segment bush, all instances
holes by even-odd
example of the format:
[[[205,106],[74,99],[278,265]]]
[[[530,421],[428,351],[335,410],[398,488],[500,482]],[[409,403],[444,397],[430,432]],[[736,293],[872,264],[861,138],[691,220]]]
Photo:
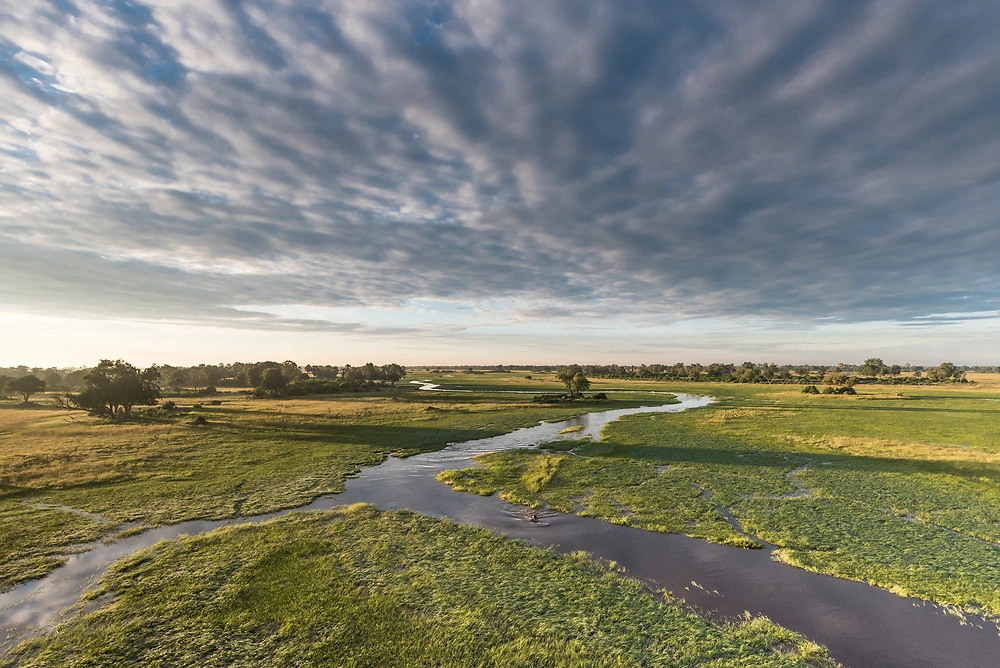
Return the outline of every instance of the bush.
[[[201,409],[203,408],[202,404],[198,403],[192,406],[193,409]]]
[[[802,391],[803,393],[808,394],[819,394],[818,388],[814,385],[807,385]]]
[[[215,399],[217,400],[212,400],[208,403],[213,406],[218,406],[222,404],[222,402],[223,401]]]
[[[597,400],[607,400],[608,397],[607,397],[606,393],[600,392],[601,393],[597,393],[590,396],[590,399]]]
[[[570,400],[569,396],[565,394],[544,394],[542,395],[537,395],[532,398],[532,402],[537,403],[556,403]]]
[[[162,408],[168,411],[173,411],[176,407],[176,403],[172,400],[168,400],[162,404]]]

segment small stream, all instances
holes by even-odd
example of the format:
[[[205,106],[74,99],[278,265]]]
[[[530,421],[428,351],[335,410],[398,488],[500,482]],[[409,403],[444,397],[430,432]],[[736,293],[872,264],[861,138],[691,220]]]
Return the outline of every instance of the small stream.
[[[442,450],[403,459],[390,457],[383,464],[362,470],[358,476],[347,480],[344,493],[320,498],[307,506],[266,515],[219,521],[192,521],[156,528],[111,544],[96,543],[44,578],[24,584],[0,596],[0,641],[7,645],[60,622],[60,612],[74,603],[116,560],[162,540],[202,533],[225,525],[260,522],[299,510],[322,510],[363,501],[382,509],[407,508],[420,513],[484,528],[566,552],[585,550],[597,558],[617,561],[629,574],[657,588],[666,588],[701,610],[732,618],[746,611],[761,614],[829,647],[832,655],[848,667],[1000,666],[1000,638],[996,625],[974,617],[962,619],[933,604],[903,598],[871,586],[793,568],[770,559],[773,549],[749,550],[716,544],[675,534],[661,534],[616,525],[596,519],[542,511],[533,520],[523,509],[490,497],[455,492],[434,478],[439,471],[470,466],[477,454],[541,445],[559,439],[599,438],[604,424],[634,413],[677,412],[713,403],[710,397],[677,394],[680,403],[591,413],[557,423],[544,423],[499,436],[452,444]],[[560,436],[559,430],[578,426],[583,428]]]

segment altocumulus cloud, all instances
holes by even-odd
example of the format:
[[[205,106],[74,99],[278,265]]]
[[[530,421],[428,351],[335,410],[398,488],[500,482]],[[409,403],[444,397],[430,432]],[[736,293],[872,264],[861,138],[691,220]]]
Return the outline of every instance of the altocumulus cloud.
[[[359,330],[363,325],[284,318],[232,309],[237,304],[389,307],[413,299],[521,301],[525,320],[585,312],[660,322],[707,315],[933,322],[922,315],[948,313],[950,321],[1000,309],[1000,47],[1000,4],[976,2],[664,2],[496,1],[367,3],[332,0],[42,0],[7,4],[0,15],[0,297],[10,308],[247,326]]]

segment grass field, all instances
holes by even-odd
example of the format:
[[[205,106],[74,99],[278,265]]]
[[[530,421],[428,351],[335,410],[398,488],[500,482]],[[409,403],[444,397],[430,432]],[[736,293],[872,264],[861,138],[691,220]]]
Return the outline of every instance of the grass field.
[[[390,455],[406,455],[438,449],[451,442],[500,434],[547,419],[560,419],[596,408],[623,407],[640,403],[629,396],[586,406],[539,406],[523,395],[474,395],[419,392],[409,387],[386,388],[370,395],[256,401],[239,395],[222,395],[220,406],[209,405],[206,400],[178,400],[178,411],[153,410],[147,418],[120,424],[94,419],[81,412],[58,410],[43,395],[27,408],[12,400],[0,402],[0,590],[43,575],[59,564],[74,546],[113,534],[127,524],[140,523],[140,527],[191,519],[219,519],[304,505],[319,496],[343,490],[343,478]],[[190,425],[199,414],[209,422],[203,426]],[[205,401],[203,408],[192,409],[192,402]]]
[[[110,423],[45,405],[0,404],[0,589],[42,575],[82,542],[106,538],[130,526],[257,514],[300,505],[343,488],[343,478],[390,455],[404,456],[585,412],[664,402],[640,391],[677,391],[716,396],[718,404],[678,414],[635,414],[609,426],[601,443],[575,438],[572,431],[546,449],[489,454],[475,468],[441,475],[455,489],[501,495],[516,502],[605,518],[617,523],[749,547],[757,544],[728,523],[727,510],[750,535],[779,546],[778,556],[792,564],[941,602],[1000,613],[1000,377],[981,377],[976,384],[911,388],[862,386],[857,396],[802,395],[800,387],[595,381],[592,391],[629,390],[602,403],[538,405],[529,396],[501,391],[558,391],[552,377],[525,379],[522,374],[415,374],[417,378],[479,391],[459,394],[424,392],[402,387],[370,395],[263,400],[223,394],[221,404],[154,411],[132,423]],[[827,662],[823,650],[764,620],[718,625],[641,592],[638,585],[578,555],[567,558],[478,531],[406,513],[379,513],[367,506],[344,511],[295,514],[263,525],[236,527],[159,545],[116,566],[92,596],[107,604],[72,617],[57,633],[32,642],[11,660],[20,665],[192,664],[221,665],[323,664],[333,655],[344,665],[469,665],[470,657],[486,657],[480,665],[801,665]]]
[[[822,649],[763,619],[716,624],[642,591],[639,583],[619,576],[612,565],[594,563],[582,555],[563,556],[473,529],[404,512],[382,513],[361,505],[325,513],[298,513],[260,525],[230,527],[197,537],[161,543],[115,565],[90,598],[104,604],[72,619],[51,636],[28,643],[6,661],[9,666],[184,665],[215,666],[337,665],[342,666],[716,666],[814,666],[831,664]]]
[[[867,582],[909,595],[1000,615],[1000,377],[973,374],[974,384],[913,387],[858,386],[858,396],[804,395],[797,386],[706,384],[643,385],[717,396],[719,404],[686,413],[630,416],[608,427],[604,441],[562,443],[548,451],[519,451],[484,456],[477,468],[443,473],[441,479],[457,489],[484,494],[498,493],[515,502],[596,516],[618,523],[659,531],[684,533],[723,543],[752,546],[749,540],[730,526],[720,509],[729,510],[747,532],[779,547],[778,558],[807,569]],[[593,385],[595,390],[638,384],[604,382]]]

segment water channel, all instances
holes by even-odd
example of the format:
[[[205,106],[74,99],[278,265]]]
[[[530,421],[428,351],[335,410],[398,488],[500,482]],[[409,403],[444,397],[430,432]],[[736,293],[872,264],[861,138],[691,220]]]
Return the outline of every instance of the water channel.
[[[997,626],[978,618],[961,618],[936,605],[902,597],[868,585],[804,571],[772,560],[772,549],[750,550],[714,544],[680,535],[654,533],[563,513],[541,512],[534,518],[497,498],[455,492],[435,479],[437,472],[474,465],[473,457],[483,453],[536,446],[562,438],[599,438],[604,425],[625,415],[652,412],[676,412],[709,405],[711,397],[678,394],[679,403],[597,412],[555,423],[544,423],[499,436],[452,444],[442,450],[403,459],[391,458],[347,481],[344,493],[319,498],[309,505],[272,514],[221,521],[191,521],[157,528],[107,545],[97,542],[45,578],[24,584],[0,596],[0,641],[8,647],[26,636],[50,628],[61,619],[60,612],[74,603],[116,560],[165,539],[198,534],[225,525],[263,521],[299,510],[321,510],[364,501],[383,509],[407,508],[416,512],[476,526],[566,552],[584,550],[601,559],[614,560],[627,569],[627,574],[658,588],[667,589],[703,611],[732,618],[746,611],[765,616],[829,647],[833,656],[848,667],[1000,666],[1000,637]],[[576,425],[583,428],[563,436],[557,432]]]

